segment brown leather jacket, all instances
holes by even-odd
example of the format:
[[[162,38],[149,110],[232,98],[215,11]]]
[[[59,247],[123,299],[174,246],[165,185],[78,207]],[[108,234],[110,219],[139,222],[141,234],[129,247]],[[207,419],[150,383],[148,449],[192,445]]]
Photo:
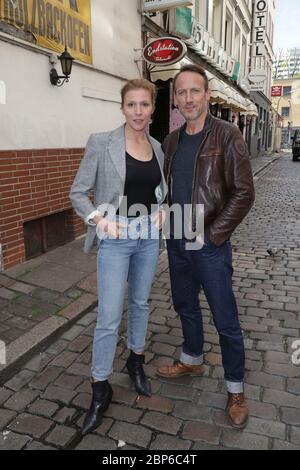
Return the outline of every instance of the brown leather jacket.
[[[204,204],[204,221],[205,233],[212,242],[219,246],[227,240],[249,211],[254,201],[255,196],[252,173],[247,146],[239,129],[234,125],[208,114],[204,126],[204,138],[197,155],[194,170],[192,193],[192,228],[195,232],[196,224],[196,204]],[[171,170],[172,160],[177,148],[180,135],[181,128],[174,131],[167,136],[162,146],[165,156],[165,173],[169,191],[168,204],[172,204],[171,197],[172,193]]]

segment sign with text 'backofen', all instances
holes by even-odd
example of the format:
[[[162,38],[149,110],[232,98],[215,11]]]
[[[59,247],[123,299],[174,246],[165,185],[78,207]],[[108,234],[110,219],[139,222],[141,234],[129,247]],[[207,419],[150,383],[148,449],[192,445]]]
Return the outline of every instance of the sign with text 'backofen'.
[[[86,63],[92,63],[91,24],[90,0],[0,0],[0,29],[16,36],[19,30],[32,36],[36,45],[44,47],[57,52],[63,52],[66,45],[71,55],[76,59]],[[3,27],[5,24],[10,27],[7,31]]]

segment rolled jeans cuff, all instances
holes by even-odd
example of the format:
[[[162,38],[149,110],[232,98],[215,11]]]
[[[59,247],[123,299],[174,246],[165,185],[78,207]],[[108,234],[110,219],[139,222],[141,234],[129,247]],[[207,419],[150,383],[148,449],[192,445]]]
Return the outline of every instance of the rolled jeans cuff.
[[[202,365],[203,363],[203,355],[202,355],[195,357],[189,355],[181,351],[180,362],[190,365]]]
[[[242,382],[235,382],[227,381],[226,379],[225,384],[226,382],[227,391],[230,393],[243,393],[244,391],[244,383]]]

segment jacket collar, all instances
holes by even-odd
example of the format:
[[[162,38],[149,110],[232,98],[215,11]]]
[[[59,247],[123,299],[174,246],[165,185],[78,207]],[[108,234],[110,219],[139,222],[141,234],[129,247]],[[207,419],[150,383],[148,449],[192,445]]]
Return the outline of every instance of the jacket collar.
[[[126,174],[126,162],[125,155],[126,151],[125,132],[125,123],[110,133],[108,145],[108,150],[111,158],[121,179],[125,182]],[[161,144],[152,137],[147,132],[146,134],[148,139],[152,147],[158,161],[160,167],[162,172],[161,165],[158,156],[161,151]]]
[[[209,112],[208,112],[206,117],[205,120],[203,130],[204,131],[210,130],[210,129],[214,123],[215,119],[213,115]],[[186,121],[185,123],[177,130],[179,134],[180,133],[186,129],[187,125]]]
[[[125,154],[126,150],[125,139],[125,127],[126,126],[122,125],[110,133],[108,145],[108,151],[118,173],[121,179],[121,180],[125,181],[126,171],[126,167]]]

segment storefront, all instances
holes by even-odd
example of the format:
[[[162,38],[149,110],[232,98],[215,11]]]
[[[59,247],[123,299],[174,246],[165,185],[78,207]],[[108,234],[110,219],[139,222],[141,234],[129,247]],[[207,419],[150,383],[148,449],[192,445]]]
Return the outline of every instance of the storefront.
[[[255,157],[268,151],[272,144],[272,128],[271,103],[268,99],[263,93],[259,92],[252,92],[251,97],[256,105],[258,114],[257,119],[255,123],[255,131],[251,143],[251,155]]]
[[[253,121],[257,115],[257,110],[254,104],[250,99],[248,90],[245,91],[237,85],[239,65],[232,63],[230,70],[229,60],[224,64],[219,64],[203,54],[198,53],[193,46],[192,41],[181,39],[187,45],[187,51],[185,57],[178,62],[168,66],[162,66],[154,65],[145,67],[145,77],[155,83],[158,89],[158,95],[156,108],[150,130],[151,134],[160,141],[162,142],[166,135],[183,124],[184,120],[173,104],[173,79],[183,64],[197,64],[204,68],[208,77],[211,92],[210,111],[214,116],[232,123],[240,129],[247,143],[250,151],[253,125]],[[166,37],[166,32],[146,17],[144,28],[144,45],[146,46],[153,38]]]

